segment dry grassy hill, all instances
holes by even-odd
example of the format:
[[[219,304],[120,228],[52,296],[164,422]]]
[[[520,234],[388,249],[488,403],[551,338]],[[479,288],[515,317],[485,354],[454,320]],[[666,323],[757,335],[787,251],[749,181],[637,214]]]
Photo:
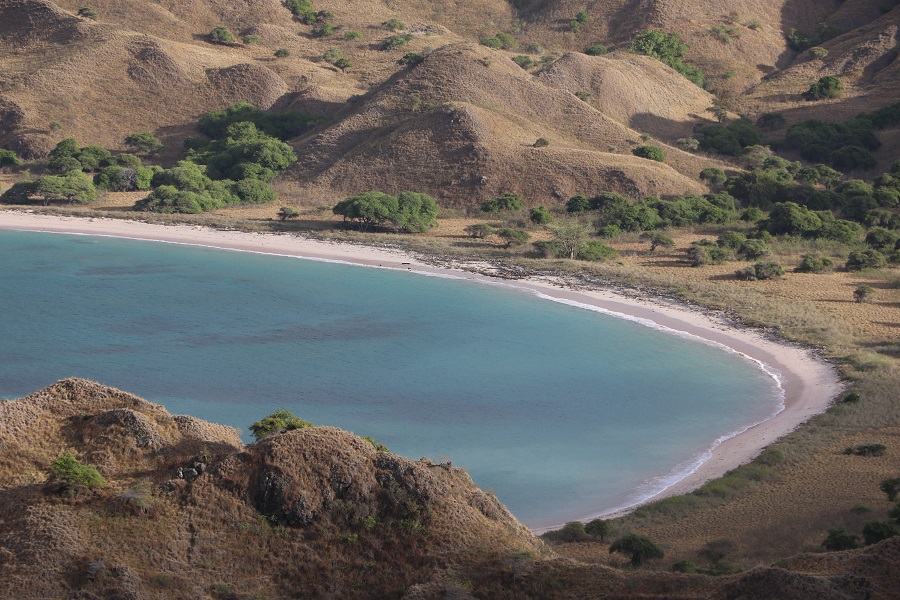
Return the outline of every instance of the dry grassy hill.
[[[0,474],[0,595],[12,598],[396,598],[419,599],[495,597],[536,598],[633,597],[734,598],[776,594],[782,598],[888,598],[896,583],[900,537],[857,552],[792,558],[776,568],[762,568],[732,577],[627,572],[556,557],[519,524],[493,496],[478,490],[463,470],[424,459],[414,462],[376,449],[367,441],[335,428],[319,427],[276,434],[244,447],[233,429],[167,413],[164,408],[127,393],[84,380],[68,378],[25,398],[0,403]],[[49,465],[66,451],[100,470],[107,484],[93,491],[46,478]]]

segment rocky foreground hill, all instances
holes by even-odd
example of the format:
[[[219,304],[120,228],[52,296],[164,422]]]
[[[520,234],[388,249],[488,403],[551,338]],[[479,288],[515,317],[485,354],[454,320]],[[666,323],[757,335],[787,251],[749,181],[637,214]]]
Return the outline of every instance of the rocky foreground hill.
[[[900,579],[900,537],[858,551],[797,556],[770,567],[727,577],[613,569],[560,558],[533,536],[490,494],[476,488],[464,470],[424,459],[413,461],[379,450],[367,440],[328,426],[273,434],[250,446],[243,445],[234,429],[168,413],[164,408],[124,392],[81,379],[66,379],[23,399],[0,402],[0,598],[27,598],[533,598],[674,597],[687,598],[891,598]],[[98,469],[106,484],[90,488],[64,484],[47,474],[52,462],[67,452]]]

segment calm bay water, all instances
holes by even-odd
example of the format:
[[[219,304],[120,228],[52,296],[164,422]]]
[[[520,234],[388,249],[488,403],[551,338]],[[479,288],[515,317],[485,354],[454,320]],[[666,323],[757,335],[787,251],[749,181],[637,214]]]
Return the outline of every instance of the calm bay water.
[[[242,428],[282,406],[317,424],[331,425],[376,438],[397,453],[411,457],[449,458],[467,468],[478,485],[491,490],[527,525],[538,528],[625,505],[650,493],[685,469],[719,437],[765,418],[777,408],[780,393],[773,379],[748,360],[718,348],[623,320],[494,286],[377,269],[159,243],[94,237],[0,231],[0,397],[21,397],[69,375],[90,378],[164,404],[171,413],[184,413]]]

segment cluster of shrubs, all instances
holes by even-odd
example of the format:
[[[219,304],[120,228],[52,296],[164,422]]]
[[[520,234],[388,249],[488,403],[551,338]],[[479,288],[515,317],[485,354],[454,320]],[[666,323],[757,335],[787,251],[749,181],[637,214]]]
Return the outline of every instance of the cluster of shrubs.
[[[900,536],[900,502],[889,511],[886,519],[872,519],[863,523],[861,532],[865,545],[871,545],[896,536]],[[851,533],[844,528],[833,528],[828,530],[827,536],[821,545],[825,550],[834,551],[851,550],[859,547],[859,535]],[[845,450],[844,454],[854,454],[862,456],[882,456],[885,449],[884,444],[874,443],[849,448]],[[880,490],[885,493],[889,502],[896,502],[900,489],[900,477],[882,480],[879,486]]]
[[[698,67],[684,63],[682,59],[688,47],[682,42],[677,34],[664,32],[659,30],[648,30],[636,36],[627,49],[632,52],[646,55],[657,59],[680,73],[689,80],[701,88],[705,86],[705,76]]]
[[[414,192],[403,192],[397,195],[392,195],[377,191],[369,191],[344,199],[333,207],[333,213],[342,216],[344,221],[363,231],[373,228],[384,228],[389,225],[402,232],[424,232],[436,225],[436,217],[439,211],[439,207],[433,198],[427,194]]]

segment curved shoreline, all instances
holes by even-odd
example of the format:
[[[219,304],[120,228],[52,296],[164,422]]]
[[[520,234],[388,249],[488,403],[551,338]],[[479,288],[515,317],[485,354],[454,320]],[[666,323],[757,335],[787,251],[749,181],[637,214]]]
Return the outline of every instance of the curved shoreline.
[[[783,404],[767,419],[716,439],[708,450],[670,472],[647,482],[648,490],[617,509],[591,514],[586,518],[617,516],[649,500],[688,492],[751,460],[765,447],[828,407],[842,386],[834,368],[815,357],[810,350],[771,340],[750,329],[738,328],[703,312],[661,302],[655,299],[636,299],[606,290],[573,290],[548,279],[501,280],[463,270],[431,266],[399,250],[317,240],[289,234],[255,233],[216,230],[198,226],[152,224],[114,219],[54,216],[15,211],[0,211],[0,229],[100,236],[181,244],[409,271],[421,274],[470,280],[519,289],[544,298],[627,319],[674,334],[690,336],[738,353],[750,359],[778,380],[783,392]],[[555,528],[546,526],[535,532]]]

